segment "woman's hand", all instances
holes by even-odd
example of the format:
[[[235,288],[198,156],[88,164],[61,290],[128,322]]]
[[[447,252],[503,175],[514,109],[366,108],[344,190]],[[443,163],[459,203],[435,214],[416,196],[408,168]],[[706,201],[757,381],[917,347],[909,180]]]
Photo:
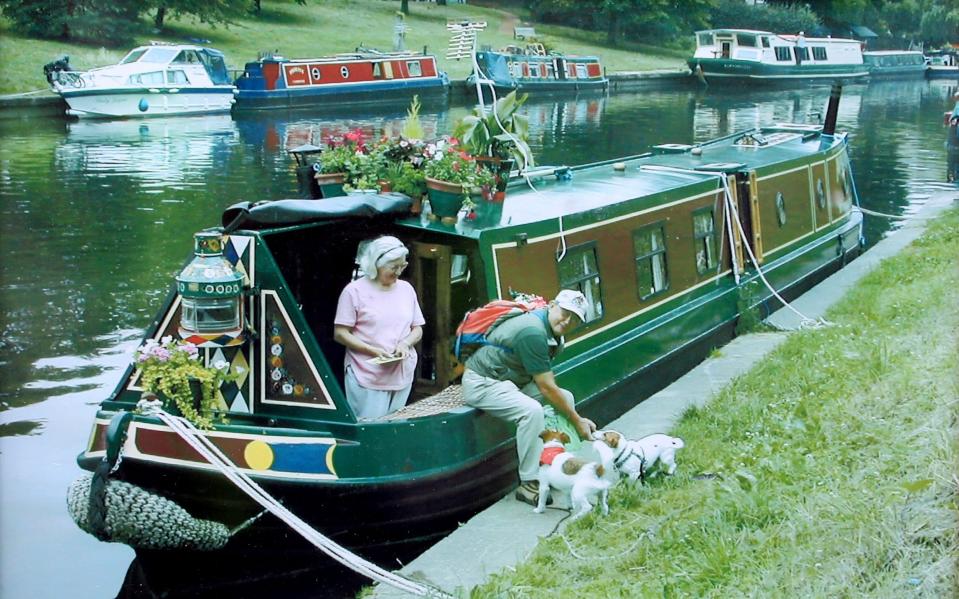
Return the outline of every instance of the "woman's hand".
[[[368,352],[372,354],[375,357],[386,359],[395,357],[395,353],[381,347],[373,345],[368,345]]]
[[[409,354],[410,350],[410,346],[405,340],[399,342],[396,346],[392,354],[397,357],[405,357]]]

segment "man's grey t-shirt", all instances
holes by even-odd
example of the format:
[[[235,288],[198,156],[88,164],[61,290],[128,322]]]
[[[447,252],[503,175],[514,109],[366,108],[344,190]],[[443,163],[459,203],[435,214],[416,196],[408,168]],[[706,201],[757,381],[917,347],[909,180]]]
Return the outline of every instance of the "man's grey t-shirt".
[[[561,349],[561,344],[554,338],[547,319],[547,309],[543,308],[518,316],[513,317],[496,326],[486,337],[490,344],[482,346],[466,361],[466,367],[480,375],[498,380],[509,380],[521,388],[530,383],[533,376],[551,371],[551,358]]]

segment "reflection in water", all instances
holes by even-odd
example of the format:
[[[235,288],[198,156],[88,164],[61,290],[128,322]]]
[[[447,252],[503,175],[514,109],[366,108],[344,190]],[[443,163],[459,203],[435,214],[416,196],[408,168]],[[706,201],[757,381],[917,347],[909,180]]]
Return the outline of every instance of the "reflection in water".
[[[238,201],[296,197],[296,180],[288,149],[358,127],[374,137],[399,133],[406,110],[345,115],[307,111],[132,121],[0,121],[0,246],[0,368],[0,453],[4,462],[0,474],[0,535],[4,546],[0,561],[5,596],[37,596],[37,580],[50,596],[99,597],[115,595],[133,554],[126,547],[99,543],[75,527],[64,510],[64,489],[78,473],[73,459],[87,441],[95,407],[116,381],[190,248],[193,231],[218,222],[222,209]],[[539,164],[575,164],[641,153],[660,143],[692,143],[775,121],[806,120],[808,113],[823,111],[829,88],[812,87],[793,90],[714,89],[665,91],[529,101],[523,109],[530,118],[531,144]],[[953,188],[942,173],[948,157],[941,113],[951,108],[956,84],[943,80],[877,83],[846,87],[841,104],[838,128],[850,132],[852,163],[865,207],[893,214],[909,213],[934,192]],[[470,106],[421,112],[427,135],[449,132]],[[871,216],[866,222],[867,241],[874,242],[895,225]],[[132,580],[143,573],[134,566]]]

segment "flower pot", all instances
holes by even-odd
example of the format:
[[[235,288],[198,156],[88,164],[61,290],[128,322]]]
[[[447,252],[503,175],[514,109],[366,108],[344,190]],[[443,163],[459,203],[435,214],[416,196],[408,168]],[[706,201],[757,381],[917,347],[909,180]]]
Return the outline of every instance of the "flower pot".
[[[315,178],[320,188],[322,198],[330,198],[344,195],[343,186],[346,183],[347,173],[316,173]]]
[[[502,202],[505,198],[507,186],[509,182],[510,173],[514,164],[514,159],[504,159],[496,157],[476,157],[477,163],[494,173],[495,179],[495,187],[490,197],[490,201],[497,202]]]
[[[455,219],[463,204],[464,194],[463,186],[461,185],[433,179],[426,177],[427,191],[433,215],[442,219]]]
[[[388,180],[382,179],[377,182],[380,188],[380,192],[387,193],[392,191],[392,183]]]

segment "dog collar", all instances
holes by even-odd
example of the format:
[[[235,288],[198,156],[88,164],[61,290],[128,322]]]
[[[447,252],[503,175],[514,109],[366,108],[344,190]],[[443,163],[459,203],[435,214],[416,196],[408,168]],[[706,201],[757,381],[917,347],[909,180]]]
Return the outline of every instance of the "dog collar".
[[[547,447],[542,450],[540,461],[540,465],[551,465],[557,456],[566,450],[562,447]]]

